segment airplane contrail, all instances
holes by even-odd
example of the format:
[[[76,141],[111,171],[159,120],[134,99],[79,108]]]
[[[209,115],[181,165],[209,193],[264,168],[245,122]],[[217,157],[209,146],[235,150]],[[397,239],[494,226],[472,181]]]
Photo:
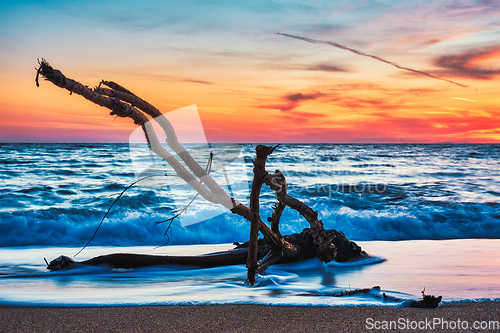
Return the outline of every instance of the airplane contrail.
[[[373,55],[367,54],[358,50],[350,48],[334,42],[313,39],[305,37],[296,36],[284,33],[278,33],[277,34],[287,37],[293,38],[305,41],[310,43],[317,44],[324,44],[352,52],[359,55],[372,58],[374,59],[388,64],[399,69],[406,70],[415,73],[423,75],[436,79],[448,82],[464,88],[474,88],[467,85],[463,84],[447,79],[436,76],[422,71],[398,65],[398,64]]]

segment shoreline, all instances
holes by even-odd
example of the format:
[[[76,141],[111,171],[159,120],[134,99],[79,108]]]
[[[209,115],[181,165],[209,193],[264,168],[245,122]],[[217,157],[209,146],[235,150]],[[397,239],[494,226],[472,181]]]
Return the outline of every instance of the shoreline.
[[[466,322],[470,331],[473,324],[489,325],[497,330],[500,319],[500,301],[487,301],[483,302],[447,303],[436,309],[426,309],[403,307],[365,306],[288,306],[262,305],[167,305],[76,307],[0,306],[0,332],[69,332],[82,331],[105,332],[140,332],[144,331],[161,332],[280,332],[340,332],[383,331],[379,329],[392,323],[399,326],[389,331],[429,331],[429,325],[435,325],[432,330],[453,332],[462,331]],[[415,325],[421,325],[423,329],[416,329]]]

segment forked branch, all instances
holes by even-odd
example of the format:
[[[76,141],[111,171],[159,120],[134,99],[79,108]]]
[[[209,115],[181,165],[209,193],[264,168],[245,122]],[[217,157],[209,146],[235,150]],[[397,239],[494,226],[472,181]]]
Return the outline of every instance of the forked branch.
[[[254,162],[254,175],[250,197],[250,209],[230,196],[224,190],[193,158],[179,142],[173,127],[166,117],[155,107],[119,84],[111,81],[101,81],[98,87],[92,89],[63,75],[61,71],[51,67],[43,58],[39,63],[36,81],[38,87],[39,74],[58,87],[79,95],[96,104],[111,109],[111,115],[130,118],[137,124],[141,126],[151,150],[167,162],[181,178],[206,200],[213,203],[220,204],[251,222],[250,237],[247,252],[238,251],[238,262],[240,262],[242,253],[247,254],[248,280],[251,285],[255,284],[255,273],[261,273],[270,265],[276,262],[296,261],[313,253],[323,261],[328,262],[336,258],[338,245],[347,244],[344,257],[354,256],[363,254],[360,248],[356,247],[339,232],[333,230],[325,231],[322,223],[318,218],[318,213],[299,200],[287,195],[287,183],[282,173],[278,170],[273,174],[269,174],[265,168],[267,158],[277,148],[262,145],[256,146],[256,158]],[[305,230],[300,234],[282,237],[279,228],[280,218],[286,206],[298,211],[310,224],[310,231]],[[272,230],[261,219],[259,198],[261,189],[264,184],[268,185],[276,194],[278,202],[271,217],[267,219],[271,222]],[[156,121],[164,131],[169,146],[188,168],[184,167],[178,159],[161,145],[152,126],[151,120]],[[202,266],[232,264],[234,260],[226,260],[228,253],[224,253],[220,261],[203,257],[198,259],[197,263]],[[258,239],[259,231],[264,235],[265,247],[260,245]],[[116,263],[116,256],[108,259]],[[107,258],[101,258],[96,262],[101,262]],[[187,263],[192,263],[191,259],[186,259]],[[312,237],[312,246],[308,238]],[[134,263],[134,267],[141,264]]]

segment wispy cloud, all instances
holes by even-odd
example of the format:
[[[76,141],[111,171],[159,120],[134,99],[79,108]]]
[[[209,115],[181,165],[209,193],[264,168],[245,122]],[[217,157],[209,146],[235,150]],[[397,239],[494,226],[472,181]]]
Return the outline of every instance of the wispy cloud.
[[[189,82],[203,84],[213,85],[214,83],[212,82],[201,80],[185,79],[182,81]]]
[[[282,103],[278,102],[277,104],[272,103],[258,106],[259,108],[270,109],[274,109],[282,111],[289,111],[293,110],[299,106],[304,101],[316,99],[324,94],[317,92],[312,93],[294,93],[285,95],[281,97]]]
[[[282,117],[291,117],[304,116],[304,114],[311,115],[311,112],[304,113],[297,110],[296,109],[309,101],[315,100],[323,105],[333,106],[337,108],[347,109],[351,112],[357,112],[362,110],[364,114],[378,114],[391,110],[395,110],[401,107],[399,103],[391,99],[364,96],[366,97],[355,96],[345,93],[353,89],[343,88],[340,89],[332,88],[320,91],[293,93],[288,94],[278,97],[278,100],[272,101],[258,105],[258,108],[279,110],[285,113]],[[324,113],[318,113],[315,117],[324,116]],[[422,105],[417,106],[422,108]]]
[[[344,68],[337,65],[327,64],[317,64],[306,68],[306,70],[316,71],[335,72],[347,72],[348,70]]]
[[[481,67],[480,63],[493,58],[500,58],[500,45],[494,46],[478,50],[474,50],[468,51],[458,54],[440,56],[435,60],[435,64],[440,67],[445,69],[445,74],[457,77],[470,78],[474,79],[489,80],[493,79],[500,74],[500,68],[489,68]]]
[[[317,98],[322,95],[319,93],[312,93],[308,94],[298,93],[294,93],[296,94],[291,94],[284,96],[284,99],[288,100],[292,102],[298,102],[304,100],[313,100]]]
[[[289,37],[305,41],[310,43],[317,44],[324,44],[328,45],[345,50],[349,51],[356,54],[374,59],[388,64],[399,69],[400,69],[427,76],[436,79],[444,81],[460,86],[461,87],[470,88],[472,87],[447,79],[443,78],[418,70],[407,67],[401,66],[395,63],[374,55],[367,54],[361,51],[351,48],[342,45],[334,42],[313,39],[305,37],[296,36],[284,33],[276,33],[285,37]]]

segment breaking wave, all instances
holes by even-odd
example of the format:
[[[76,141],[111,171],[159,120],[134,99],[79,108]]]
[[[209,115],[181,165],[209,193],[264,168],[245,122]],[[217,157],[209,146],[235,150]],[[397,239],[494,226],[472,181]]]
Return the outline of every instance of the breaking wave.
[[[348,238],[356,240],[398,240],[476,238],[500,238],[500,178],[498,145],[318,145],[282,145],[269,159],[267,168],[283,170],[289,184],[289,193],[316,209],[326,228],[333,228],[343,231]],[[3,185],[0,189],[0,246],[55,245],[84,245],[94,232],[99,222],[119,193],[136,180],[130,160],[128,145],[112,144],[1,144],[0,149],[0,179]],[[225,243],[248,240],[249,222],[223,209],[198,201],[189,208],[188,217],[199,223],[188,225],[181,220],[174,220],[166,237],[167,223],[155,226],[155,222],[166,220],[174,215],[174,210],[184,206],[194,194],[191,190],[161,181],[156,188],[137,186],[126,192],[112,209],[92,243],[96,245],[132,246],[145,245]],[[219,165],[229,170],[238,171],[239,178],[231,185],[238,200],[248,205],[248,187],[251,181],[251,161],[254,145],[240,145],[243,165]],[[283,214],[281,226],[282,234],[299,232],[308,224],[295,212],[288,209]],[[263,219],[271,214],[275,196],[267,189],[263,189],[261,207]],[[233,144],[231,154],[235,153]]]

